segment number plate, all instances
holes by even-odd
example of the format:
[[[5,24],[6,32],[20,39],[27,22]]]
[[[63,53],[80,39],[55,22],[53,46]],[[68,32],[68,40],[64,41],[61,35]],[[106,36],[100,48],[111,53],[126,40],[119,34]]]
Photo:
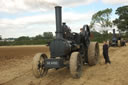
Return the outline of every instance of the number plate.
[[[47,61],[46,64],[49,65],[58,65],[59,62],[57,61]]]
[[[64,66],[63,61],[62,59],[45,59],[45,67],[48,68],[59,68]]]

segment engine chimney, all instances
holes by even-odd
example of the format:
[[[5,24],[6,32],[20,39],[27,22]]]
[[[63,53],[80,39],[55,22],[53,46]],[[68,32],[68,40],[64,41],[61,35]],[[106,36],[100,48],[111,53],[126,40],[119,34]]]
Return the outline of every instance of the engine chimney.
[[[116,37],[115,30],[114,28],[113,31],[113,37]]]
[[[62,23],[62,19],[61,10],[61,6],[57,6],[55,7],[55,11],[56,23],[56,39],[60,39],[63,38],[63,34],[62,25],[61,27]]]

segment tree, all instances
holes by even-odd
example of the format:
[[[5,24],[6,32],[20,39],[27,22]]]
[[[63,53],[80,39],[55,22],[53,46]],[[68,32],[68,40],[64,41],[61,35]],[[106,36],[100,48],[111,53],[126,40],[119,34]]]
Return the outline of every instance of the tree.
[[[114,20],[113,22],[116,26],[117,24],[118,29],[125,32],[128,32],[128,6],[124,6],[117,8],[115,15],[116,13],[119,17]]]
[[[51,32],[44,32],[43,35],[44,38],[47,39],[53,39],[53,33]]]
[[[17,37],[16,41],[24,41],[29,40],[31,39],[27,36],[22,36],[18,38]]]
[[[36,35],[34,38],[34,40],[43,40],[43,36],[41,35]]]
[[[112,22],[110,20],[110,14],[112,13],[112,9],[108,9],[107,7],[107,9],[99,11],[92,16],[92,19],[90,25],[91,29],[95,24],[100,24],[101,27],[111,27],[112,26]]]

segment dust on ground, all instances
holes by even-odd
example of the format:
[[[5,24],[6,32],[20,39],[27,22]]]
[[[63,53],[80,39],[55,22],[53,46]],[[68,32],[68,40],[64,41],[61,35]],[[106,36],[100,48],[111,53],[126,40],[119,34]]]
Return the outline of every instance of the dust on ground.
[[[127,66],[128,60],[128,47],[110,47],[109,52],[110,59],[112,63],[111,65],[107,64],[108,65],[104,64],[104,60],[102,55],[102,51],[100,51],[101,56],[100,57],[99,63],[95,66],[91,66],[85,65],[83,68],[83,74],[81,78],[79,79],[73,79],[68,69],[66,68],[61,69],[57,70],[51,69],[53,70],[49,70],[48,74],[45,77],[41,78],[38,79],[33,76],[32,71],[32,61],[33,57],[36,53],[43,52],[49,55],[49,48],[45,46],[39,45],[41,46],[8,46],[0,47],[0,85],[128,85],[128,64]],[[102,50],[102,44],[100,44],[100,50]]]

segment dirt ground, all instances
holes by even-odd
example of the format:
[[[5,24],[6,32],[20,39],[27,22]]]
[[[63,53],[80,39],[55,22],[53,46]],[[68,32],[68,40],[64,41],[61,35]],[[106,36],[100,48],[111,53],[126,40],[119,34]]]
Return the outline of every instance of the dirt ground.
[[[0,85],[128,85],[128,46],[126,47],[114,47],[116,48],[111,47],[109,50],[110,59],[112,63],[111,65],[107,64],[108,65],[104,64],[104,60],[102,54],[102,52],[100,52],[101,54],[99,62],[96,66],[91,66],[91,67],[87,65],[83,67],[83,74],[81,78],[79,79],[73,79],[70,74],[69,70],[66,68],[61,69],[57,70],[51,69],[53,70],[49,70],[48,74],[44,77],[39,79],[35,78],[32,73],[32,60],[34,55],[39,52],[43,52],[49,55],[49,52],[47,47],[45,46],[6,46],[8,47],[5,46],[1,47],[0,48]],[[102,49],[102,45],[100,43],[100,50]]]

